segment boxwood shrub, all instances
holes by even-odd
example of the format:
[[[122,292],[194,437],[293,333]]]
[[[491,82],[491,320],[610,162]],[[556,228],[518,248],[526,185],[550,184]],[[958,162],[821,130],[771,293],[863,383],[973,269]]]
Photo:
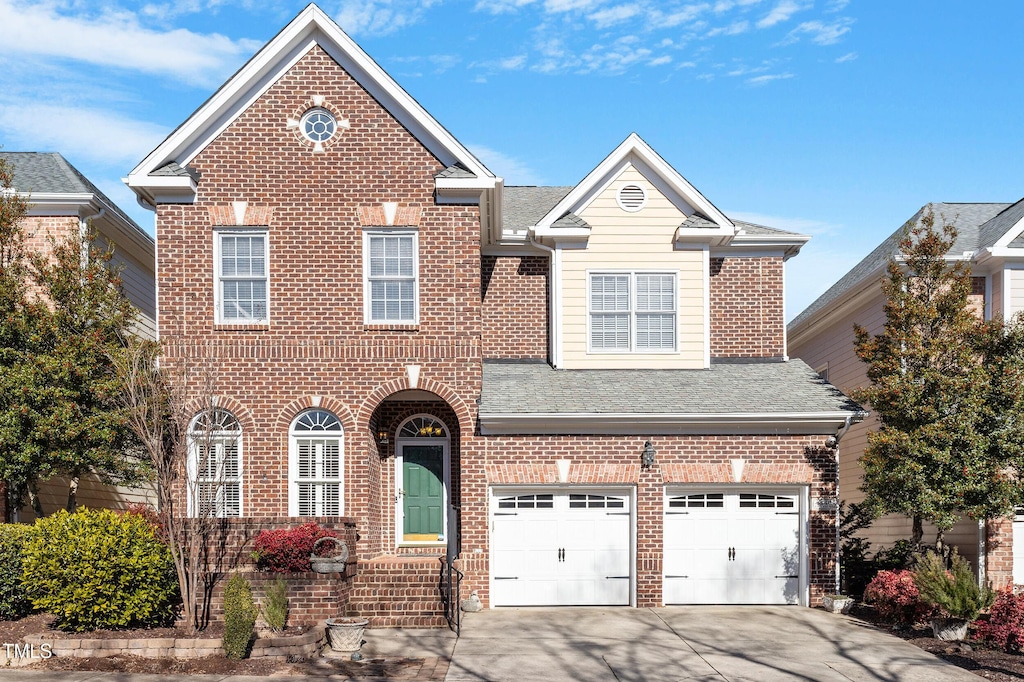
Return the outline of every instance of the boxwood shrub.
[[[23,556],[25,545],[33,531],[33,526],[14,523],[7,524],[0,524],[0,620],[12,620],[20,618],[31,612],[32,606],[22,586]]]
[[[63,511],[37,521],[24,552],[22,584],[34,607],[54,614],[59,629],[78,631],[100,628],[123,628],[167,625],[173,620],[177,591],[174,567],[168,547],[159,540],[147,519],[135,514],[83,508],[73,514]]]

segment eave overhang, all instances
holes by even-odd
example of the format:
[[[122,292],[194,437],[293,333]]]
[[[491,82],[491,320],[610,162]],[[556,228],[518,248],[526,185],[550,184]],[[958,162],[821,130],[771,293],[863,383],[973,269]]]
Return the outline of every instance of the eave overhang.
[[[867,412],[831,411],[827,412],[794,413],[673,414],[603,413],[580,414],[576,413],[488,414],[483,412],[478,416],[482,435],[617,435],[643,434],[662,435],[834,435],[849,423],[862,421]]]

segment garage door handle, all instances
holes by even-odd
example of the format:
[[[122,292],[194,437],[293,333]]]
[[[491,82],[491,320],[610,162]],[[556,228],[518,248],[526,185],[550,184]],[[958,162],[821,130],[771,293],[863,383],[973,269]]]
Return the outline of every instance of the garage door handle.
[[[728,559],[731,560],[735,560],[735,557],[736,553],[735,548],[731,547],[728,550]]]
[[[667,510],[666,515],[687,515],[691,512],[685,511],[668,511]]]
[[[627,575],[628,576],[606,576],[606,579],[628,579],[631,577]]]
[[[508,577],[496,576],[492,579],[497,580],[516,580],[520,579],[517,576],[513,577]]]
[[[606,515],[622,515],[629,516],[631,512],[606,512]]]
[[[514,516],[518,515],[517,513],[513,512],[496,512],[495,511],[494,516]]]
[[[797,515],[800,513],[796,511],[791,511],[793,512],[775,512],[776,515]]]
[[[776,575],[775,578],[778,579],[792,579],[799,578],[799,576],[797,575]]]
[[[687,575],[666,575],[665,578],[668,579],[687,579],[690,577]]]

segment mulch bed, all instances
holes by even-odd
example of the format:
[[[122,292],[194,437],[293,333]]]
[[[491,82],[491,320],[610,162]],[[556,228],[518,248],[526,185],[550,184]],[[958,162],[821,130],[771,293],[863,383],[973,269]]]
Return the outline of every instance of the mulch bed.
[[[909,628],[903,627],[892,628],[879,622],[873,608],[858,603],[851,611],[850,616],[872,623],[881,628],[885,628],[892,634],[952,664],[969,671],[978,676],[994,682],[1019,682],[1024,679],[1024,656],[1009,653],[974,642],[953,642],[934,639],[930,625],[918,625]]]

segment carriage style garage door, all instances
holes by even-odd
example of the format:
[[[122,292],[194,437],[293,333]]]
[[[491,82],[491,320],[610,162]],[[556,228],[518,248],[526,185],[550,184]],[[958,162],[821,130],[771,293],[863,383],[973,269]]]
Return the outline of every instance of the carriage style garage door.
[[[631,590],[631,498],[627,491],[533,490],[527,491],[495,492],[492,497],[492,603],[497,606],[565,605],[629,605]]]
[[[796,492],[767,492],[744,490],[673,491],[666,494],[664,532],[664,604],[797,604],[799,599],[801,561],[800,548],[800,495]]]

